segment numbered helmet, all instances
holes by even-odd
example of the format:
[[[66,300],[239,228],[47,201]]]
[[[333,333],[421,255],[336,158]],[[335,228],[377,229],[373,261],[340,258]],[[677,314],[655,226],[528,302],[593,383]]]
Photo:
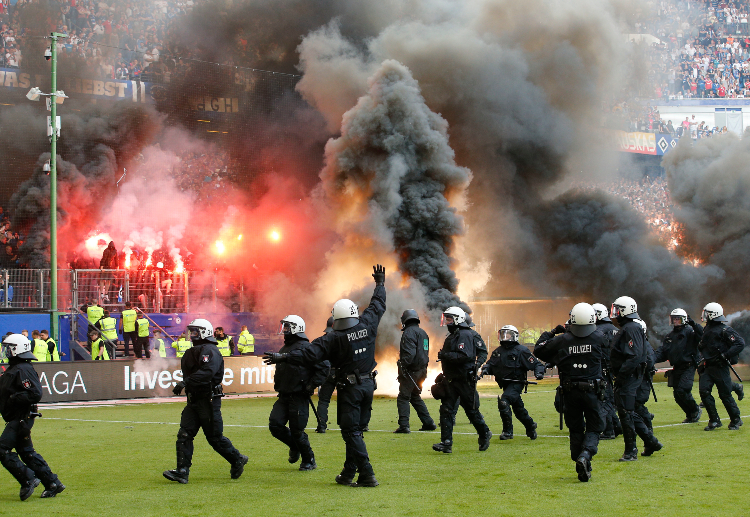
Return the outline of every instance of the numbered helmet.
[[[305,331],[305,324],[304,320],[300,317],[296,315],[289,315],[280,321],[280,326],[278,334],[284,334],[299,335],[306,338]]]
[[[324,331],[325,334],[327,334],[334,331],[333,330],[332,326],[333,324],[333,316],[329,317],[326,323],[326,327]]]
[[[401,316],[402,330],[406,328],[406,323],[410,321],[416,321],[416,323],[421,323],[417,313],[415,309],[406,309]]]
[[[3,339],[2,344],[8,358],[15,357],[21,359],[38,360],[31,351],[31,343],[29,339],[20,334],[10,334]]]
[[[601,321],[606,322],[611,322],[609,315],[609,312],[605,305],[598,303],[592,305],[595,312],[597,322]]]
[[[596,316],[594,308],[589,303],[579,303],[574,306],[570,312],[570,332],[577,337],[587,337],[596,330]]]
[[[686,311],[680,308],[676,308],[671,312],[670,317],[670,324],[674,326],[682,326],[686,324],[687,320],[687,315]]]
[[[452,321],[452,324],[458,325],[465,324],[466,320],[466,314],[464,310],[459,307],[450,307],[443,312],[441,320],[441,326],[445,326],[449,324],[447,321],[449,317]]]
[[[340,299],[333,305],[332,312],[333,321],[332,328],[335,330],[344,330],[353,327],[359,323],[359,313],[357,305],[349,299]]]
[[[724,315],[723,307],[718,303],[712,302],[707,304],[704,308],[702,312],[702,321],[709,321],[728,322]]]
[[[618,318],[622,317],[632,319],[639,319],[639,315],[637,313],[637,304],[633,298],[626,296],[622,296],[617,298],[612,305],[611,312],[611,317]]]
[[[500,342],[518,342],[519,336],[518,330],[515,326],[511,325],[504,325],[498,332],[498,338]]]
[[[199,318],[192,321],[191,323],[187,325],[187,329],[189,332],[190,338],[193,342],[206,340],[213,341],[213,325],[206,319]]]

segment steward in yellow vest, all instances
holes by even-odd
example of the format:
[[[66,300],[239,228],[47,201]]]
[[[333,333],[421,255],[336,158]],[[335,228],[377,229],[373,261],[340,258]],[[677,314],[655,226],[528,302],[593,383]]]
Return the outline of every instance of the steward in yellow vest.
[[[86,310],[88,320],[90,325],[93,326],[102,318],[104,313],[104,309],[96,304],[98,303],[94,301]]]
[[[238,338],[238,344],[237,344],[240,354],[245,355],[254,354],[254,336],[248,332],[247,326],[243,325],[241,328],[241,332]]]
[[[48,346],[46,342],[40,339],[40,332],[37,330],[32,330],[32,336],[31,343],[32,349],[31,351],[38,361],[47,361]]]
[[[178,341],[172,343],[172,347],[176,349],[176,357],[182,358],[185,353],[188,349],[192,347],[192,341],[183,334],[180,337]]]
[[[149,335],[150,329],[149,320],[144,317],[136,319],[137,333],[137,338],[134,344],[134,350],[137,358],[142,358],[143,353],[145,352],[146,358],[150,358],[149,341]]]
[[[51,338],[50,338],[47,330],[41,330],[40,333],[40,338],[48,344],[48,349],[46,361],[60,361],[60,356],[56,342]]]
[[[222,356],[227,357],[233,355],[235,347],[232,338],[224,333],[223,327],[215,327],[214,336],[217,342],[217,346]]]
[[[87,343],[91,350],[91,356],[92,360],[111,360],[104,342],[101,337],[100,331],[98,329],[94,329],[89,332],[88,338],[88,343]]]
[[[130,343],[132,343],[135,350],[138,337],[136,326],[137,315],[136,311],[132,308],[132,304],[129,301],[125,303],[125,310],[122,311],[122,316],[120,322],[120,329],[123,336],[123,340],[125,357],[129,357],[130,353]]]
[[[154,334],[153,349],[159,353],[159,357],[166,357],[166,349],[164,339],[160,336],[162,336],[161,331],[157,330],[154,330]]]

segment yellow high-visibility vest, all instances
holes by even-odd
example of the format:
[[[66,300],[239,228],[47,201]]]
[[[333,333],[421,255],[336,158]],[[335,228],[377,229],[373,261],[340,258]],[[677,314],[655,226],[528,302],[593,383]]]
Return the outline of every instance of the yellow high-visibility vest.
[[[123,332],[135,332],[135,323],[137,318],[137,314],[135,310],[131,309],[127,309],[122,312]]]
[[[241,354],[245,354],[254,353],[254,336],[244,329],[238,337],[238,341],[237,345],[238,349]]]
[[[103,318],[99,321],[99,323],[101,330],[103,336],[107,338],[114,343],[116,342],[118,337],[116,327],[116,322],[115,318],[111,317]]]
[[[149,321],[145,318],[139,318],[136,322],[138,329],[138,337],[149,337]]]
[[[231,337],[226,335],[222,340],[217,339],[217,346],[222,356],[227,357],[231,355],[231,350],[229,344]]]
[[[53,346],[53,350],[52,354],[49,353],[49,349],[48,348],[47,355],[47,361],[60,361],[60,358],[58,348],[56,343],[51,337],[46,340],[46,342],[49,346],[50,342],[51,342]]]
[[[158,352],[160,357],[166,357],[166,350],[164,340],[160,338],[155,338],[155,345],[159,345],[154,347],[154,349],[159,351]]]
[[[89,323],[93,325],[102,318],[104,309],[99,306],[89,306],[87,309],[87,315]]]
[[[40,339],[33,339],[33,344],[34,346],[32,351],[33,355],[37,358],[38,361],[47,361],[48,351],[48,346],[46,342]]]
[[[182,337],[177,341],[172,343],[172,347],[176,349],[176,356],[179,358],[183,357],[185,352],[192,347],[192,341],[186,339]]]
[[[106,347],[102,339],[99,338],[91,343],[91,352],[92,360],[98,360],[99,353],[100,347],[104,347],[103,348],[102,360],[110,360],[110,358]]]

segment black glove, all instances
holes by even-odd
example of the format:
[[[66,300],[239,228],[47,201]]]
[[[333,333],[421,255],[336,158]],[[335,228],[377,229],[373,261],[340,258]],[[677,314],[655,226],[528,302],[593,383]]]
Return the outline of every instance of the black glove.
[[[549,370],[554,369],[556,365],[552,363],[546,363],[545,366],[545,370]]]
[[[536,381],[537,380],[542,380],[544,377],[544,375],[542,374],[535,374]]]
[[[282,362],[288,361],[288,353],[278,353],[266,352],[263,356],[263,362],[266,364],[276,364]]]
[[[565,327],[562,325],[558,325],[552,330],[553,334],[564,334],[566,331]]]
[[[692,327],[695,326],[695,322],[688,314],[686,322]]]
[[[311,397],[314,393],[315,389],[316,388],[312,385],[309,384],[305,386],[305,391],[308,397]]]
[[[374,273],[372,275],[375,281],[376,285],[380,286],[384,285],[385,279],[385,268],[381,265],[377,264],[379,265],[373,266]]]
[[[174,386],[172,392],[173,390],[174,395],[180,395],[185,387],[185,382],[181,381]]]
[[[440,350],[437,355],[437,359],[440,360],[442,359],[442,350]]]

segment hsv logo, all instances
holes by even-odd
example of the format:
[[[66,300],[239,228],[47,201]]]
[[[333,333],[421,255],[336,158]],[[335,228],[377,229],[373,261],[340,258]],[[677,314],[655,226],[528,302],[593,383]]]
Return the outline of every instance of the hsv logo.
[[[628,343],[628,346],[631,348],[633,348],[634,345],[632,340],[631,339]]]
[[[29,379],[25,379],[22,381],[22,385],[24,389],[30,389],[32,385]]]
[[[203,363],[207,363],[209,360],[209,356],[205,355],[203,356],[202,357],[202,361]]]
[[[460,343],[458,346],[459,349],[462,350],[464,349],[464,343]]]

